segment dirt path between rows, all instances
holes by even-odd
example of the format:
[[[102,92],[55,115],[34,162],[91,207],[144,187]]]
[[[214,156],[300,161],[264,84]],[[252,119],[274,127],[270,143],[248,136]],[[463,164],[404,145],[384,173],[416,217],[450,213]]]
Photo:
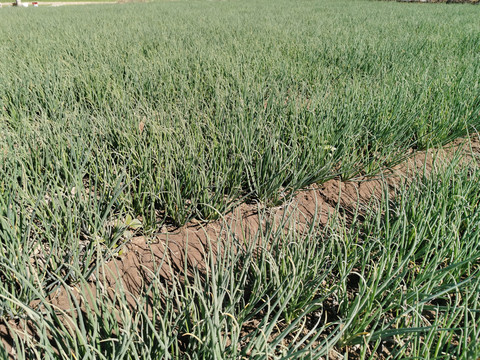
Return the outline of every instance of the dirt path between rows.
[[[475,154],[480,154],[480,142],[477,137],[470,142],[458,140],[442,149],[435,149],[424,152],[413,153],[409,159],[392,169],[386,170],[374,179],[365,178],[346,182],[335,179],[299,192],[295,197],[280,207],[265,209],[259,212],[260,204],[242,204],[223,219],[205,224],[193,222],[171,232],[158,233],[154,238],[136,237],[129,242],[124,255],[108,264],[109,269],[116,275],[111,280],[115,282],[122,278],[129,292],[135,293],[145,280],[145,267],[151,270],[164,259],[165,252],[169,252],[169,260],[182,269],[186,260],[191,266],[200,267],[204,264],[205,249],[220,239],[225,239],[227,231],[237,239],[248,242],[260,231],[264,230],[266,222],[273,227],[284,226],[283,218],[288,217],[294,220],[294,225],[289,224],[301,232],[315,220],[316,226],[325,226],[330,216],[339,211],[347,222],[352,219],[355,213],[364,214],[367,209],[372,207],[372,202],[379,201],[384,193],[385,185],[389,189],[388,193],[391,197],[401,185],[417,176],[428,176],[451,161],[458,149],[463,153],[462,161],[470,161]],[[166,267],[163,275],[168,278],[170,269]],[[188,259],[184,259],[185,249],[188,250]]]
[[[386,170],[374,179],[366,178],[343,182],[337,179],[331,180],[323,184],[298,192],[291,200],[276,208],[262,209],[259,204],[242,204],[228,214],[223,219],[207,223],[202,223],[194,221],[178,229],[165,229],[151,237],[138,236],[131,239],[124,248],[121,255],[105,264],[104,273],[105,279],[91,279],[92,290],[99,284],[106,282],[109,287],[115,287],[121,282],[123,288],[132,295],[131,302],[135,303],[134,296],[139,295],[149,281],[149,274],[156,273],[168,281],[173,271],[183,272],[185,265],[195,268],[203,268],[209,248],[216,248],[216,242],[234,238],[241,242],[251,242],[259,232],[265,231],[266,226],[275,228],[289,226],[301,232],[315,222],[315,226],[325,226],[331,216],[338,212],[342,215],[347,223],[357,214],[363,215],[375,202],[380,200],[387,186],[389,196],[393,196],[403,183],[408,182],[417,176],[429,176],[449,163],[460,149],[463,162],[468,162],[475,158],[480,161],[480,142],[477,135],[470,141],[460,139],[441,149],[433,149],[428,151],[412,153],[407,160],[394,168]],[[70,303],[68,297],[60,291],[52,297],[52,302],[61,308],[68,307]],[[294,219],[286,222],[285,218]]]

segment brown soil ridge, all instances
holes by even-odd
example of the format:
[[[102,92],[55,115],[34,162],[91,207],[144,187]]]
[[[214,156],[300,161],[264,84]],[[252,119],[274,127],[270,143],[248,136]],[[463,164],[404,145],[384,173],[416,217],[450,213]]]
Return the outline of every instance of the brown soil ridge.
[[[230,239],[234,238],[247,243],[252,240],[259,231],[263,231],[267,225],[275,227],[288,225],[295,227],[297,231],[303,231],[315,222],[314,226],[325,226],[332,215],[340,213],[348,223],[356,215],[362,215],[387,192],[392,197],[402,184],[407,183],[417,176],[429,176],[452,161],[455,156],[462,156],[462,162],[471,161],[475,154],[480,154],[480,141],[473,139],[469,141],[460,139],[443,148],[411,153],[407,160],[393,168],[384,171],[374,178],[360,178],[353,181],[330,180],[316,187],[312,187],[299,192],[289,201],[283,205],[275,208],[262,208],[260,204],[242,204],[222,219],[205,224],[194,221],[178,229],[159,233],[150,238],[142,236],[132,238],[125,247],[123,254],[106,264],[106,280],[110,285],[121,281],[128,292],[134,295],[145,285],[146,273],[155,272],[168,279],[173,267],[182,272],[186,263],[193,267],[203,268],[205,264],[205,256],[208,256],[208,249],[215,249],[217,241],[223,241],[228,233]],[[283,221],[286,217],[294,221]]]

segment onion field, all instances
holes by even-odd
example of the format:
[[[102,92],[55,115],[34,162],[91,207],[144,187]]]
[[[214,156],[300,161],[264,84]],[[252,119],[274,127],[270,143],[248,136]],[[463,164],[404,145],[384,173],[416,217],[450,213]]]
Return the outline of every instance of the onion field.
[[[249,237],[241,239],[228,229],[211,242],[200,267],[187,262],[161,277],[154,266],[133,295],[119,278],[115,285],[105,283],[105,267],[121,260],[132,238],[143,237],[150,247],[158,233],[180,229],[186,225],[218,223],[239,206],[255,206],[260,217],[286,204],[305,189],[319,188],[332,179],[347,183],[379,177],[414,154],[448,145],[462,137],[465,144],[478,142],[480,122],[480,7],[463,4],[420,4],[357,0],[233,0],[219,1],[188,0],[104,5],[0,9],[0,340],[0,358],[39,359],[471,359],[480,359],[480,170],[474,145],[427,175],[421,173],[395,189],[385,187],[382,195],[352,214],[340,207],[322,227],[313,222],[301,231],[286,217],[278,227],[261,226]],[[54,300],[61,292],[66,300],[61,305]]]

